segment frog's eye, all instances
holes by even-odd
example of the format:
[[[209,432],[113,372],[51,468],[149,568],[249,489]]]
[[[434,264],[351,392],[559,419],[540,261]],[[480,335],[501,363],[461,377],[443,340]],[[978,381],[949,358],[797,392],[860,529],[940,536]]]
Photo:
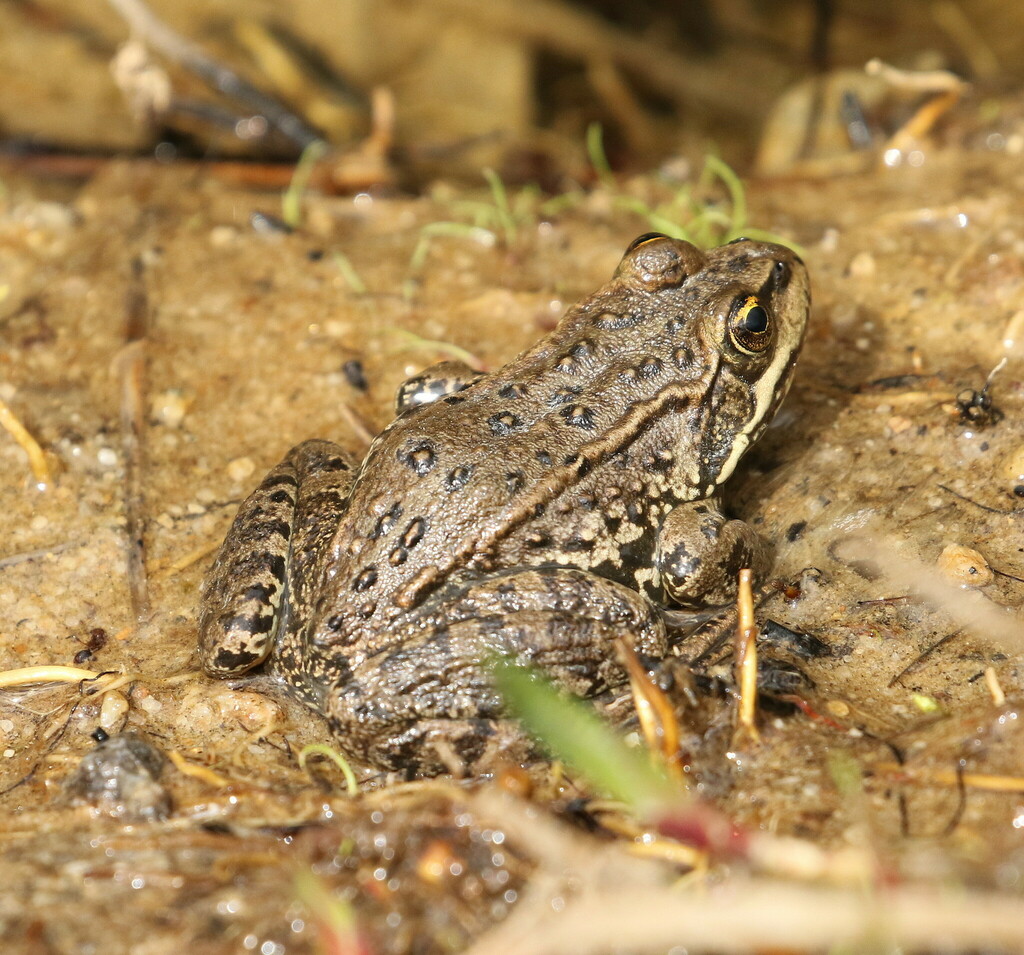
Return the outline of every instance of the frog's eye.
[[[669,238],[665,235],[657,232],[650,232],[641,235],[631,242],[625,251],[624,255],[627,255],[643,245],[656,240]]]
[[[729,333],[734,346],[745,354],[752,355],[763,352],[771,343],[771,322],[769,312],[760,302],[756,296],[747,296],[737,300],[729,320]]]

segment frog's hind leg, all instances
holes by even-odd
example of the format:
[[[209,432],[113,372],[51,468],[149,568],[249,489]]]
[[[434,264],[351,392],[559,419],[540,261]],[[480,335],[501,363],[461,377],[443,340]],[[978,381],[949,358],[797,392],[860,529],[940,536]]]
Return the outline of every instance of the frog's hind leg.
[[[211,676],[224,677],[240,674],[264,662],[272,650],[284,617],[307,606],[308,569],[326,548],[348,499],[353,477],[352,462],[338,445],[324,440],[311,440],[294,447],[242,504],[203,584],[199,624],[199,645],[202,667]]]
[[[343,749],[382,767],[431,775],[449,768],[446,751],[474,772],[485,771],[496,750],[517,761],[531,750],[518,726],[507,718],[504,700],[494,684],[489,657],[500,654],[520,665],[532,665],[569,692],[590,698],[626,683],[627,677],[616,656],[615,643],[622,639],[646,657],[661,658],[667,651],[665,631],[660,614],[645,597],[615,582],[575,568],[545,567],[504,571],[448,585],[430,598],[409,624],[393,635],[391,647],[366,659],[327,692],[323,707]]]

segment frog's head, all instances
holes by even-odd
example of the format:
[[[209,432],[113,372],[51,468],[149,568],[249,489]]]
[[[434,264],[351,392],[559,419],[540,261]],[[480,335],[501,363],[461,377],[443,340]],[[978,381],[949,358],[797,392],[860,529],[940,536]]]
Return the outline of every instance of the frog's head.
[[[691,483],[706,493],[729,477],[743,453],[763,432],[786,394],[805,331],[809,309],[809,279],[803,262],[792,250],[780,245],[741,238],[706,253],[686,242],[650,232],[630,244],[616,273],[616,280],[646,298],[665,321],[664,327],[671,338],[678,381],[692,383],[678,440],[693,445]]]

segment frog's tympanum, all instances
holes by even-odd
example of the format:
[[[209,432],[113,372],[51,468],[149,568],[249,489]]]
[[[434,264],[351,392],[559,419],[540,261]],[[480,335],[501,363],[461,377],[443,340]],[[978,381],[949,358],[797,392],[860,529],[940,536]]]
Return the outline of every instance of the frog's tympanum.
[[[705,253],[686,242],[651,233],[630,244],[611,281],[566,313],[554,331],[500,369],[485,375],[449,361],[416,377],[399,389],[397,419],[379,435],[358,467],[335,444],[315,439],[295,447],[242,505],[203,588],[200,653],[205,671],[219,677],[235,676],[268,660],[308,705],[325,715],[344,750],[384,768],[432,774],[458,758],[469,768],[482,767],[517,734],[490,677],[496,653],[539,668],[560,685],[581,696],[600,696],[626,683],[614,643],[626,639],[643,658],[658,659],[670,653],[661,607],[697,608],[729,603],[741,566],[765,576],[771,551],[746,523],[724,519],[717,502],[719,488],[772,418],[788,387],[810,307],[808,278],[802,261],[785,247],[742,239]]]

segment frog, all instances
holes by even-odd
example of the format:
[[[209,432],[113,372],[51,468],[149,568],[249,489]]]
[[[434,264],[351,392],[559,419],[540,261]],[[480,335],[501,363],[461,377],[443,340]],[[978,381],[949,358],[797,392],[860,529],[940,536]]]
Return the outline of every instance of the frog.
[[[494,681],[494,659],[534,668],[567,693],[595,700],[624,690],[623,644],[650,667],[674,654],[667,613],[727,605],[736,595],[738,569],[749,568],[762,581],[772,568],[773,548],[749,525],[722,512],[721,487],[773,418],[787,391],[807,325],[811,296],[807,270],[797,253],[782,245],[742,238],[706,251],[682,239],[647,232],[629,244],[609,282],[567,310],[555,328],[506,364],[488,374],[451,360],[427,369],[399,387],[394,420],[373,440],[360,463],[333,442],[316,438],[294,447],[243,502],[202,587],[198,654],[207,675],[228,679],[265,666],[323,718],[344,752],[382,770],[429,776],[459,766],[474,771],[529,751]]]

